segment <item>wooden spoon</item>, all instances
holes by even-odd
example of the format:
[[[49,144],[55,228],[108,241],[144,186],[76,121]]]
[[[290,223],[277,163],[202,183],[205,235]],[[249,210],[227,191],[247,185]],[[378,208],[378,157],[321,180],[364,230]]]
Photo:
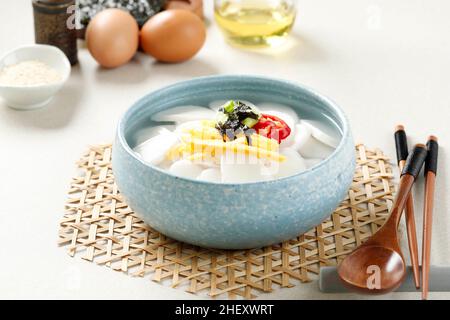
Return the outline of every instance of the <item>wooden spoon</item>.
[[[399,222],[414,182],[419,173],[427,155],[427,150],[424,144],[418,144],[409,155],[402,173],[397,194],[391,211],[391,215],[380,230],[343,260],[338,268],[338,272],[339,276],[346,286],[351,289],[359,292],[373,294],[380,294],[392,291],[398,287],[402,282],[406,273],[405,261],[399,245],[397,230]]]

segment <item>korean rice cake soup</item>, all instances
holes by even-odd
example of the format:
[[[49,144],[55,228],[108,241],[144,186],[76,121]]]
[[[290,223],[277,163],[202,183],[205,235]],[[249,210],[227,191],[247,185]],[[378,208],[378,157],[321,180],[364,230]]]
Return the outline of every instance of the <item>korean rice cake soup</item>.
[[[255,104],[249,101],[237,100],[213,101],[207,106],[180,106],[164,110],[153,115],[149,126],[140,132],[136,140],[134,151],[146,162],[179,177],[214,183],[248,183],[273,180],[292,176],[312,168],[328,157],[338,145],[341,139],[341,132],[335,123],[325,116],[316,119],[300,114],[289,106],[266,102]]]

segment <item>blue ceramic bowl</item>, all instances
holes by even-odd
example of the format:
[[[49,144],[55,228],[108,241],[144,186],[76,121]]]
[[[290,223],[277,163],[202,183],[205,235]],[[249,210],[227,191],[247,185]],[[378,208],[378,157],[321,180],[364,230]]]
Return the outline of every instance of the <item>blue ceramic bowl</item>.
[[[300,85],[280,80],[250,76],[212,76],[185,81],[150,93],[138,101],[128,110],[120,121],[113,149],[113,169],[118,187],[130,207],[151,227],[172,238],[200,246],[227,249],[239,249],[265,246],[295,237],[320,223],[330,215],[344,197],[351,183],[355,167],[355,155],[354,144],[348,122],[340,108],[328,99]],[[340,144],[331,156],[307,171],[280,180],[240,184],[223,184],[204,182],[174,176],[141,160],[132,150],[136,143],[137,133],[150,124],[150,119],[153,114],[168,108],[184,105],[208,105],[212,100],[239,99],[255,102],[275,102],[293,107],[305,118],[327,119],[334,122],[343,135]]]

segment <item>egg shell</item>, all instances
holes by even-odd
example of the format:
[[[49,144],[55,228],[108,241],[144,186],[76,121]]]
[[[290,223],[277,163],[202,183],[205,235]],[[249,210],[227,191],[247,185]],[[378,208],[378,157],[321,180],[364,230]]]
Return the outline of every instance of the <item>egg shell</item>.
[[[113,68],[124,64],[131,60],[137,51],[139,43],[139,28],[137,23],[133,16],[126,11],[112,8],[104,10],[95,15],[88,25],[86,32],[86,42],[88,50],[97,62],[102,66],[108,68]]]
[[[140,33],[140,42],[143,50],[160,61],[165,62],[181,62],[192,58],[202,47],[206,38],[206,30],[203,22],[198,16],[191,12],[186,10],[175,9],[161,12],[149,19],[144,25]]]

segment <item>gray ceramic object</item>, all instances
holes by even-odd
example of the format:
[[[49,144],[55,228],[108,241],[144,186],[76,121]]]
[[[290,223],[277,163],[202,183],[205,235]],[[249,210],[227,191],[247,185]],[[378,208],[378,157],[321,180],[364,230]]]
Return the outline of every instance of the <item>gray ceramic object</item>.
[[[353,140],[347,119],[339,107],[328,99],[300,85],[289,82],[262,77],[229,75],[199,78],[175,84],[148,94],[133,105],[120,120],[113,149],[113,169],[118,187],[129,205],[147,223],[160,232],[172,238],[200,246],[227,249],[239,249],[259,247],[293,238],[317,225],[329,216],[345,196],[353,177],[355,166],[355,152]],[[174,176],[141,160],[133,151],[139,131],[151,125],[151,115],[165,109],[183,105],[208,105],[212,100],[239,99],[255,102],[275,102],[291,106],[303,117],[334,122],[342,135],[340,144],[331,156],[307,171],[280,180],[240,184],[222,184],[198,181]]]

